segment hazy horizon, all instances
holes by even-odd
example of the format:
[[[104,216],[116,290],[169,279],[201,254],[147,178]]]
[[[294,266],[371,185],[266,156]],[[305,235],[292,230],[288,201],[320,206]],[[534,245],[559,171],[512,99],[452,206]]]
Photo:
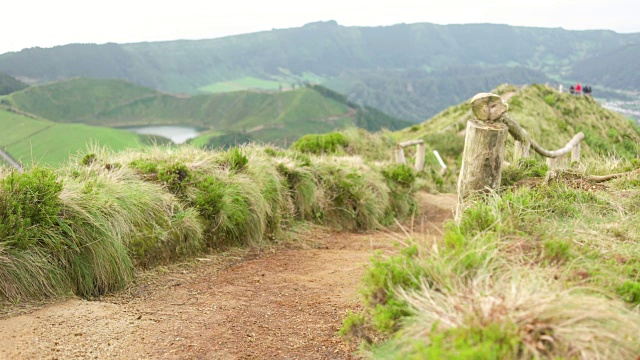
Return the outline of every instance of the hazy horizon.
[[[467,24],[485,23],[548,28],[563,28],[567,30],[610,30],[621,33],[640,32],[640,24],[635,18],[640,9],[640,4],[630,0],[615,0],[604,3],[600,0],[564,1],[545,0],[522,2],[503,0],[492,1],[490,5],[470,0],[452,0],[432,6],[430,1],[397,0],[393,1],[350,1],[328,0],[320,7],[280,0],[261,2],[254,0],[240,0],[219,5],[201,0],[183,0],[179,7],[147,0],[135,1],[114,0],[103,4],[88,3],[77,0],[63,0],[52,2],[27,0],[4,5],[5,14],[11,14],[0,23],[0,31],[4,34],[0,41],[0,54],[35,47],[45,48],[75,43],[128,43],[161,41],[209,39],[268,30],[298,27],[311,22],[335,20],[342,26],[388,26],[402,23]]]

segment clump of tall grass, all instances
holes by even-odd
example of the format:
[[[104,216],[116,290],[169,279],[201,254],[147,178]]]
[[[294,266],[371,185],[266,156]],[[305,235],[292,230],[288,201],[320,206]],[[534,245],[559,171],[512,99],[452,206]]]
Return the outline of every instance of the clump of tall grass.
[[[257,244],[268,236],[279,231],[282,219],[288,216],[287,196],[281,175],[277,172],[273,159],[252,147],[234,148],[227,151],[213,152],[186,147],[177,149],[164,151],[158,148],[115,155],[131,167],[139,172],[142,178],[162,185],[196,210],[205,223],[207,242],[210,246],[227,245]]]
[[[334,133],[322,134],[309,134],[302,137],[291,145],[292,148],[303,153],[309,153],[318,155],[325,154],[343,153],[345,148],[349,145],[349,139],[343,134],[339,132],[332,132]]]
[[[340,131],[327,134],[310,134],[304,136],[291,145],[291,149],[307,154],[322,155],[332,154],[354,156],[359,156],[371,161],[389,161],[392,156],[393,150],[397,144],[391,132],[384,130],[372,133],[360,128],[354,127],[350,127]]]
[[[59,198],[63,185],[52,170],[36,168],[23,174],[13,170],[0,180],[0,286],[0,295],[6,299],[15,300],[31,297],[41,297],[65,292],[66,277],[50,253],[57,250],[67,243],[63,240],[50,235],[50,228],[57,226],[57,218],[62,206]]]
[[[370,230],[379,227],[389,205],[389,190],[381,174],[366,166],[359,157],[334,157],[332,158],[318,158],[313,160],[313,168],[328,200],[322,218],[323,223],[337,226],[341,228],[353,230]]]
[[[352,156],[360,156],[371,161],[390,161],[397,142],[390,131],[384,130],[372,133],[360,128],[350,127],[340,131],[348,140],[348,144],[345,149],[346,153]]]
[[[378,343],[365,348],[363,355],[373,358],[397,359],[410,358],[489,358],[495,359],[564,358],[602,359],[611,358],[632,358],[640,349],[640,313],[600,291],[584,286],[566,286],[562,270],[555,267],[535,267],[535,258],[513,254],[521,244],[512,244],[487,233],[467,240],[454,225],[450,225],[440,242],[430,243],[410,241],[400,254],[385,258],[380,255],[375,259],[364,280],[365,311],[347,318],[342,334],[358,335],[366,340],[378,339]]]
[[[276,170],[283,176],[290,193],[294,216],[303,220],[314,221],[319,220],[323,217],[324,210],[327,206],[327,199],[324,194],[323,188],[310,165],[310,158],[307,157],[308,162],[289,158],[281,158],[277,160]]]
[[[578,287],[567,288],[543,271],[536,271],[529,268],[515,267],[502,273],[493,271],[477,273],[472,279],[454,278],[446,287],[423,282],[418,290],[399,290],[401,298],[408,303],[413,316],[385,350],[391,350],[392,358],[422,357],[427,358],[444,358],[461,357],[507,359],[554,358],[606,359],[634,359],[640,350],[640,316],[637,311],[629,310],[621,303],[584,288]]]
[[[131,172],[122,168],[107,169],[89,164],[85,166],[63,168],[58,175],[50,169],[35,168],[22,173],[14,173],[2,180],[4,186],[0,198],[0,210],[4,225],[12,227],[4,229],[0,247],[2,251],[0,266],[3,280],[4,298],[12,300],[30,298],[37,294],[44,296],[72,292],[85,297],[97,296],[123,287],[130,281],[135,263],[144,266],[196,253],[202,248],[202,228],[193,210],[184,208],[171,194],[164,192],[158,186],[141,181]]]

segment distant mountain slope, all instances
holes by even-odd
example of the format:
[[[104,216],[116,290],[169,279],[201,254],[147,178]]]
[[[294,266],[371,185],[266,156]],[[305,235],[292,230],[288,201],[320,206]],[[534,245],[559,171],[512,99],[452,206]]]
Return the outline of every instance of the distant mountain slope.
[[[442,104],[452,104],[459,103],[473,94],[477,93],[504,83],[526,84],[536,82],[543,83],[549,81],[543,72],[521,67],[503,67],[460,66],[445,68],[439,71],[428,72],[422,69],[397,70],[355,71],[346,72],[336,79],[327,81],[326,86],[338,89],[343,93],[349,94],[349,99],[357,103],[368,104],[376,104],[381,110],[415,122],[422,122],[441,110]]]
[[[0,109],[0,147],[16,160],[25,165],[33,162],[43,164],[59,164],[68,160],[69,156],[84,150],[91,144],[107,146],[115,150],[121,150],[127,148],[137,148],[145,145],[148,137],[121,130],[91,126],[80,124],[60,124],[45,120],[31,118]]]
[[[8,75],[0,73],[0,96],[3,95],[9,94],[13,92],[21,90],[29,86],[28,85]]]
[[[605,55],[622,46],[640,43],[640,34],[619,34],[609,31],[577,31],[484,24],[461,25],[405,24],[382,27],[344,27],[332,22],[319,22],[297,28],[276,30],[209,40],[160,42],[128,44],[82,45],[76,44],[44,49],[36,48],[0,55],[0,72],[37,82],[54,81],[70,77],[119,78],[156,89],[173,93],[196,93],[200,91],[215,91],[236,86],[253,86],[273,88],[279,84],[287,88],[292,83],[305,81],[326,82],[337,79],[367,84],[366,88],[380,96],[362,96],[361,85],[353,90],[344,86],[332,88],[339,91],[347,89],[349,98],[379,108],[399,117],[411,114],[414,120],[423,119],[455,101],[455,97],[467,97],[473,95],[462,86],[442,87],[440,103],[429,103],[424,95],[411,97],[405,101],[412,108],[428,107],[428,111],[420,113],[414,110],[407,112],[400,97],[385,86],[395,82],[393,71],[417,69],[436,74],[450,68],[467,67],[508,67],[519,66],[542,71],[547,76],[561,77],[570,75],[574,64],[588,57]],[[374,72],[380,70],[389,75],[389,81],[368,81],[369,76],[351,76],[361,71]],[[520,80],[510,77],[516,73],[505,72],[505,80],[512,83]],[[459,74],[451,73],[451,84],[460,84]],[[391,104],[384,105],[385,95],[394,98]],[[425,88],[433,88],[430,82]]]
[[[575,64],[572,74],[574,78],[579,79],[584,83],[594,83],[605,84],[612,88],[640,91],[640,43],[621,46],[608,52],[599,54]]]
[[[182,96],[169,95],[119,80],[103,80],[79,78],[45,85],[34,86],[8,96],[5,100],[23,112],[60,122],[74,122],[113,127],[156,124],[189,125],[207,128],[220,133],[249,133],[258,140],[273,141],[286,138],[294,140],[307,133],[325,132],[351,125],[355,125],[370,130],[385,128],[396,130],[411,124],[390,116],[374,109],[351,103],[342,95],[320,86],[308,86],[289,91],[262,92],[250,91]]]
[[[585,154],[597,152],[604,153],[613,153],[631,158],[638,157],[640,153],[640,128],[633,125],[632,121],[615,112],[605,109],[589,96],[575,96],[565,93],[560,93],[543,85],[532,85],[521,90],[512,86],[502,86],[496,92],[502,95],[508,94],[509,114],[526,130],[528,134],[545,148],[554,149],[562,147],[577,133],[581,131],[585,134],[582,149]],[[463,151],[466,122],[472,117],[468,100],[458,105],[448,108],[428,121],[397,132],[397,136],[402,139],[411,139],[422,138],[432,147],[448,158],[450,162],[459,159]],[[513,140],[509,136],[508,152],[512,149]]]

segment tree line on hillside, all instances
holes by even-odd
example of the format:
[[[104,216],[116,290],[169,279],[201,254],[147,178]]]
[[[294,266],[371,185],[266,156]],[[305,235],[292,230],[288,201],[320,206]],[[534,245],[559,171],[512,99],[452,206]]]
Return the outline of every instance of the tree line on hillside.
[[[28,85],[6,74],[0,73],[0,95],[6,95],[23,89],[28,87]]]

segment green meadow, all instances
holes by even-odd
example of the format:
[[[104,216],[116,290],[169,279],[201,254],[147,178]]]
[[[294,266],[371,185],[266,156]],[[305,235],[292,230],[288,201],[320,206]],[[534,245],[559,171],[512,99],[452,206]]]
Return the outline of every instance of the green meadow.
[[[0,145],[16,160],[25,165],[34,164],[59,164],[67,161],[70,156],[75,154],[91,145],[106,145],[115,150],[122,150],[128,148],[138,148],[144,146],[142,137],[134,133],[122,130],[98,127],[81,124],[60,124],[45,120],[34,119],[6,111],[0,109]]]

